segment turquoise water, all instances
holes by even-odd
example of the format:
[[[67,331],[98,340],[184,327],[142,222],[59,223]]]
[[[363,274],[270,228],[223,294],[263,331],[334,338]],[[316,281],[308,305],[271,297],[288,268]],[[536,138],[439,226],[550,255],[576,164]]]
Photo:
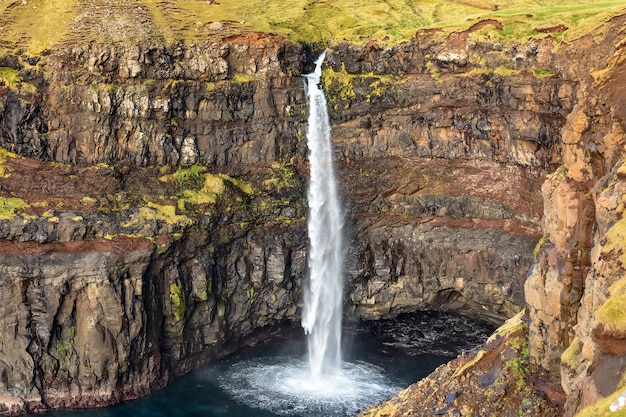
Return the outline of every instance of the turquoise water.
[[[434,313],[404,316],[394,320],[367,324],[344,330],[343,351],[343,371],[336,381],[326,381],[320,386],[307,387],[306,344],[301,329],[286,330],[284,335],[242,350],[238,353],[181,377],[162,390],[140,399],[104,409],[76,411],[58,411],[47,413],[51,417],[194,417],[328,417],[353,415],[373,404],[390,397],[405,387],[427,375],[439,365],[448,361],[459,351],[471,348],[485,339],[492,329],[487,326],[456,316]],[[422,339],[426,344],[419,347],[406,345],[408,340]]]

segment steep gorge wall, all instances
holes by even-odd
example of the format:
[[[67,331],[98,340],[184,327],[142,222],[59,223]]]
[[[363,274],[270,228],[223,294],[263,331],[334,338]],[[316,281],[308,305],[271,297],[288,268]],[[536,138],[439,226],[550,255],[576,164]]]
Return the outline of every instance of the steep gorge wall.
[[[623,171],[626,120],[624,110],[624,31],[616,28],[598,43],[588,40],[570,52],[571,66],[569,75],[581,79],[580,100],[569,115],[563,130],[563,167],[541,187],[544,198],[544,231],[546,238],[526,285],[526,295],[530,317],[529,333],[531,357],[561,383],[567,395],[564,414],[570,416],[604,398],[608,399],[587,410],[588,415],[606,415],[608,407],[618,394],[625,373],[623,342],[622,270],[623,238],[622,217],[624,196]],[[624,21],[623,17],[614,20],[614,27],[621,28]],[[581,60],[583,48],[593,53]]]
[[[329,76],[330,105],[343,110],[333,129],[355,237],[349,258],[351,274],[356,278],[350,288],[355,315],[375,318],[417,308],[453,309],[481,318],[499,322],[513,315],[523,304],[523,279],[532,261],[533,249],[540,236],[539,224],[542,202],[536,191],[540,186],[546,169],[554,169],[558,156],[559,131],[575,99],[575,83],[552,79],[543,79],[527,73],[505,78],[488,71],[480,71],[468,64],[462,69],[439,62],[439,72],[433,75],[425,63],[413,69],[416,73],[404,74],[395,82],[369,75],[347,78]],[[481,54],[468,43],[455,46]],[[355,58],[349,55],[336,60],[349,62]],[[384,58],[367,56],[375,63]]]
[[[241,338],[297,318],[299,294],[306,263],[304,222],[297,201],[306,183],[305,100],[300,73],[308,69],[310,49],[266,35],[244,35],[221,44],[120,47],[98,45],[74,46],[54,53],[32,69],[21,57],[4,57],[0,65],[21,68],[22,86],[0,88],[0,139],[4,148],[25,156],[77,166],[104,162],[116,166],[116,187],[97,193],[97,202],[127,201],[137,188],[129,177],[135,166],[163,166],[170,170],[197,162],[251,184],[258,191],[268,184],[268,172],[289,171],[297,183],[291,185],[295,196],[268,210],[257,196],[245,209],[218,203],[210,216],[191,214],[177,206],[176,215],[189,215],[190,223],[158,219],[148,228],[130,221],[145,209],[132,206],[118,211],[93,213],[87,190],[71,195],[75,205],[55,212],[56,223],[36,210],[34,219],[24,214],[1,223],[7,251],[1,263],[9,267],[1,282],[12,296],[4,328],[12,347],[2,351],[5,414],[46,407],[106,404],[145,393],[170,377],[234,347]],[[543,197],[538,193],[547,173],[560,164],[563,128],[573,124],[572,111],[581,101],[578,79],[553,49],[551,39],[510,46],[473,42],[467,33],[454,34],[441,42],[422,32],[410,43],[396,47],[338,45],[329,51],[325,83],[333,120],[333,134],[351,241],[347,251],[347,315],[353,319],[383,317],[420,309],[445,309],[500,322],[524,306],[523,286],[541,230]],[[6,178],[2,188],[33,204],[39,201]],[[32,182],[44,193],[70,195],[60,184]],[[88,342],[91,334],[106,341],[96,353]],[[534,74],[536,68],[552,72],[551,78]],[[168,201],[167,194],[155,184],[155,194]],[[84,320],[94,325],[80,330],[77,323]],[[17,158],[15,164],[37,165]],[[42,265],[32,271],[23,265]],[[504,67],[512,74],[493,70]],[[264,212],[255,216],[256,205]]]
[[[266,230],[262,235],[252,232],[220,240],[223,230],[189,232],[180,239],[162,235],[154,240],[126,237],[40,244],[35,242],[2,242],[1,318],[2,346],[0,353],[0,372],[3,390],[0,397],[3,415],[61,407],[101,406],[144,395],[166,383],[170,378],[234,350],[242,340],[252,340],[261,328],[265,334],[295,318],[305,262],[305,248],[299,231]]]

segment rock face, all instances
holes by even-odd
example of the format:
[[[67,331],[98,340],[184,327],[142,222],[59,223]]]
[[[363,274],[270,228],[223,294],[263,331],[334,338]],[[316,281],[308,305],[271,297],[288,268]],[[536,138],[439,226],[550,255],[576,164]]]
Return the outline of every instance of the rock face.
[[[355,316],[374,319],[416,309],[437,309],[461,311],[483,320],[501,321],[515,313],[523,301],[522,280],[532,260],[532,250],[539,236],[534,223],[538,215],[531,211],[541,203],[530,198],[528,207],[513,207],[507,195],[531,195],[530,187],[541,182],[538,177],[526,174],[523,168],[499,165],[488,161],[430,160],[389,158],[355,162],[360,166],[360,173],[347,173],[346,180],[361,183],[360,193],[353,203],[355,241],[348,257],[349,272],[353,277],[349,290]],[[483,189],[478,185],[488,180],[484,176],[491,176],[490,190]]]
[[[279,177],[260,176],[257,183],[269,183],[253,197],[249,195],[248,185],[225,174],[215,176],[198,165],[164,175],[164,169],[128,167],[119,170],[107,165],[81,167],[34,161],[4,152],[2,190],[17,197],[2,198],[0,284],[2,300],[0,370],[2,385],[2,414],[15,414],[61,407],[96,407],[147,394],[180,374],[289,324],[298,316],[302,278],[305,274],[306,244],[303,223],[302,189]],[[23,208],[19,215],[11,211]]]
[[[608,309],[621,310],[621,257],[623,242],[622,218],[624,189],[622,175],[624,133],[623,90],[617,83],[623,78],[623,64],[612,65],[612,60],[622,56],[623,37],[610,33],[600,46],[589,45],[589,49],[601,49],[611,57],[608,71],[615,76],[594,79],[582,76],[589,70],[583,64],[572,68],[582,80],[579,92],[581,99],[568,116],[563,131],[563,165],[542,187],[544,198],[544,216],[543,225],[545,241],[525,287],[530,317],[529,333],[531,358],[549,372],[556,381],[560,379],[567,396],[565,415],[573,415],[589,405],[615,392],[624,373],[623,350],[619,347],[623,341],[623,323],[620,318],[606,313]],[[608,412],[608,405],[591,413],[597,416]],[[616,28],[623,24],[623,17],[615,20]]]
[[[543,202],[543,236],[535,250],[536,259],[524,286],[528,318],[528,378],[521,386],[544,392],[555,408],[550,411],[531,410],[543,402],[531,400],[529,395],[518,407],[516,399],[521,387],[498,387],[497,378],[521,363],[514,356],[504,359],[504,367],[490,359],[484,368],[481,364],[490,353],[476,355],[468,361],[463,358],[437,371],[428,379],[404,392],[392,401],[368,411],[364,415],[387,415],[423,414],[460,415],[478,412],[490,414],[489,404],[500,404],[497,415],[516,415],[520,412],[532,415],[610,415],[609,406],[618,395],[625,370],[623,342],[626,331],[623,312],[625,288],[623,246],[624,177],[623,158],[624,130],[623,89],[617,84],[624,81],[623,32],[610,30],[604,39],[583,38],[552,56],[554,68],[563,68],[559,73],[562,83],[568,80],[580,82],[573,89],[575,97],[561,127],[559,150],[562,156],[562,166],[546,178],[540,188]],[[612,21],[613,28],[621,28],[625,22],[623,16]],[[453,64],[452,54],[443,61]],[[485,347],[488,351],[494,350],[493,342]]]
[[[253,330],[264,329],[267,333],[274,326],[287,322],[296,316],[299,283],[303,274],[305,252],[301,244],[293,246],[278,233],[268,236],[246,235],[228,242],[227,246],[201,233],[196,233],[179,240],[161,236],[155,242],[142,238],[119,238],[42,244],[34,242],[2,244],[2,348],[0,360],[3,385],[2,414],[13,414],[50,408],[100,406],[143,395],[167,382],[169,378],[233,350],[242,339],[253,337]]]
[[[0,65],[19,72],[21,83],[0,87],[0,143],[6,151],[1,154],[0,275],[0,413],[15,414],[52,408],[101,406],[146,393],[182,373],[278,327],[298,320],[301,282],[306,276],[305,186],[308,172],[305,151],[306,99],[299,74],[310,70],[311,49],[270,35],[248,34],[198,45],[67,45],[34,65],[24,56],[0,57]],[[617,389],[618,378],[605,379],[608,369],[623,368],[620,343],[626,331],[615,317],[596,316],[600,307],[623,295],[620,283],[623,198],[622,146],[624,127],[623,98],[617,91],[625,72],[617,63],[610,81],[587,77],[606,53],[619,63],[621,37],[616,30],[598,45],[589,37],[554,51],[552,38],[509,46],[471,41],[468,31],[440,40],[427,31],[398,47],[338,45],[328,50],[324,81],[333,123],[333,136],[350,240],[347,248],[346,315],[349,319],[375,319],[421,309],[451,310],[498,323],[512,316],[528,303],[530,363],[544,368],[555,381],[562,377],[569,414]]]
[[[292,140],[301,129],[303,115],[289,111],[303,94],[301,79],[278,76],[283,72],[302,71],[306,50],[273,37],[259,35],[234,39],[227,43],[204,44],[200,46],[142,46],[114,48],[108,45],[73,46],[60,51],[47,60],[45,71],[49,78],[23,71],[23,79],[33,84],[38,90],[33,96],[16,98],[11,92],[5,93],[0,110],[3,114],[0,127],[3,147],[23,155],[66,163],[128,162],[139,165],[173,165],[189,163],[189,154],[200,154],[207,163],[214,164],[270,162],[279,157],[293,154]],[[238,76],[241,82],[229,82]]]

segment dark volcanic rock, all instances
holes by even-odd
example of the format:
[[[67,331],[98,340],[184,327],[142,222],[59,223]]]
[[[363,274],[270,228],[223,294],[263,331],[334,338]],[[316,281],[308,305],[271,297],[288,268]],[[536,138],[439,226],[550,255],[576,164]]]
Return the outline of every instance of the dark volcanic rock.
[[[312,47],[289,43],[272,35],[248,34],[203,44],[67,45],[26,66],[23,57],[2,58],[2,64],[20,71],[21,85],[0,87],[0,146],[21,156],[0,153],[0,272],[0,413],[13,414],[50,408],[99,406],[142,395],[186,371],[298,317],[301,284],[306,275],[306,236],[303,201],[308,171],[306,160],[306,99],[299,74],[310,69]],[[524,308],[523,287],[536,243],[544,233],[551,243],[539,248],[537,264],[526,284],[529,304],[531,362],[557,373],[559,355],[576,336],[592,351],[594,284],[607,293],[619,257],[597,250],[595,275],[590,273],[592,245],[604,245],[601,235],[589,236],[595,223],[603,233],[619,218],[623,175],[617,167],[624,127],[621,110],[600,106],[611,97],[621,103],[616,84],[609,95],[582,80],[605,59],[590,37],[555,49],[551,37],[514,46],[471,41],[467,33],[454,33],[443,41],[421,31],[412,41],[396,47],[337,45],[329,49],[324,82],[331,112],[336,160],[346,211],[346,314],[350,319],[390,317],[421,309],[449,310],[498,323]],[[607,385],[583,373],[617,362],[600,355],[582,358],[563,382],[575,397],[606,395]],[[214,178],[228,191],[212,200],[192,204],[176,168],[201,166],[206,177],[192,191],[197,192]],[[467,376],[470,388],[497,383],[482,361],[475,379],[468,361],[438,370],[440,378]],[[477,404],[461,410],[462,388],[454,380],[424,412],[468,412]],[[540,194],[546,173],[565,163],[568,175],[552,177]],[[570,190],[573,201],[552,201],[554,189]],[[486,356],[496,358],[506,343],[495,341]],[[590,378],[599,393],[583,394],[581,386]],[[489,392],[501,400],[509,387],[500,385]],[[615,353],[605,342],[608,334],[595,334],[604,351]],[[609,182],[612,187],[594,208],[595,200]],[[551,76],[536,76],[535,69],[550,72]],[[497,372],[509,372],[503,359]],[[616,38],[611,54],[621,45]]]

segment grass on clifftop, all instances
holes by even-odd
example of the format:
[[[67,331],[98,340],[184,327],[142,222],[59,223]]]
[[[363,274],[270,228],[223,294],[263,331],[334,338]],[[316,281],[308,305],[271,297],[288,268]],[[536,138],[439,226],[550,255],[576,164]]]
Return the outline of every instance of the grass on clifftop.
[[[252,30],[278,34],[294,41],[339,43],[344,40],[354,43],[363,43],[374,40],[390,45],[409,39],[420,29],[443,28],[441,34],[467,29],[474,24],[487,19],[495,19],[502,23],[503,29],[498,31],[491,25],[477,31],[474,36],[495,41],[523,41],[531,37],[541,37],[551,33],[559,40],[567,41],[594,30],[615,15],[626,12],[626,5],[623,0],[477,0],[387,0],[383,2],[375,0],[320,0],[313,2],[302,0],[227,0],[209,1],[187,0],[139,0],[131,5],[121,0],[100,0],[87,2],[51,0],[28,0],[23,2],[0,0],[0,56],[22,50],[31,55],[69,43],[94,41],[112,43],[148,40],[169,43],[179,40],[195,43]]]

